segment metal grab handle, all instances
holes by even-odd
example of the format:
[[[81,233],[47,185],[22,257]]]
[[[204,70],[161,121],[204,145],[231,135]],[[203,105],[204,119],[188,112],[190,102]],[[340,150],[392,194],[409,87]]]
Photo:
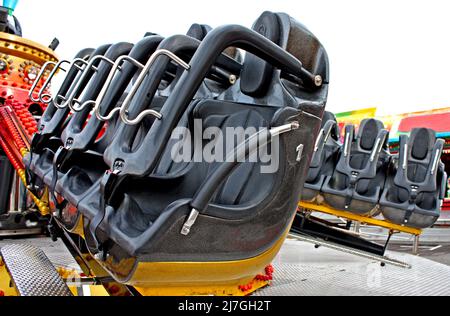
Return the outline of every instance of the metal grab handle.
[[[214,171],[202,185],[193,198],[190,204],[192,208],[190,214],[182,227],[181,234],[185,236],[189,235],[191,230],[199,215],[204,213],[221,184],[228,178],[236,166],[244,162],[247,157],[261,148],[268,146],[272,142],[275,137],[297,130],[301,127],[299,121],[295,121],[287,124],[270,128],[272,129],[265,128],[251,136],[238,145],[227,154],[225,161],[217,168]]]
[[[70,63],[69,62],[68,60],[63,60],[59,62],[58,62],[53,69],[44,83],[39,92],[39,100],[45,104],[49,104],[52,100],[52,99],[51,95],[45,94],[44,93],[57,71],[60,69],[65,72],[65,70],[61,66],[66,63]],[[43,98],[45,97],[46,99]]]
[[[376,142],[371,155],[370,158],[370,162],[374,162],[375,158],[380,154],[387,139],[388,135],[388,134],[387,130],[381,130],[376,140]]]
[[[120,117],[123,123],[130,125],[136,125],[140,123],[146,116],[151,115],[155,116],[157,119],[161,119],[162,115],[158,112],[150,109],[142,111],[135,119],[130,120],[128,116],[129,114],[128,110],[131,102],[135,95],[137,91],[140,87],[144,79],[147,75],[151,67],[158,57],[164,55],[168,57],[173,61],[182,67],[186,70],[190,70],[190,65],[182,60],[182,59],[173,53],[165,49],[159,49],[152,55],[145,66],[140,75],[137,79],[130,92],[124,102],[122,106],[113,110],[110,114],[114,115],[115,112],[120,111]]]
[[[93,104],[94,101],[92,100],[87,101],[80,105],[81,100],[75,99],[75,97],[81,88],[81,85],[89,74],[89,70],[92,69],[97,73],[98,69],[94,64],[97,60],[104,61],[112,65],[116,64],[112,60],[102,55],[98,55],[93,57],[86,66],[82,76],[78,81],[74,89],[66,102],[67,102],[70,109],[75,112],[79,112],[85,109],[88,105]],[[74,103],[80,104],[79,108],[75,106]]]
[[[41,99],[40,95],[43,90],[41,89],[38,94],[38,99],[35,99],[33,96],[34,91],[44,74],[47,68],[51,65],[55,66],[56,64],[55,62],[49,61],[42,66],[42,67],[38,75],[34,81],[32,86],[28,93],[29,99],[33,102],[39,102]]]
[[[96,101],[87,101],[93,103],[95,115],[98,120],[103,122],[112,119],[115,113],[121,109],[115,108],[108,114],[104,116],[100,113],[101,109],[100,108],[101,104],[112,81],[117,70],[121,70],[122,69],[120,65],[125,61],[128,61],[141,70],[144,68],[144,65],[135,59],[126,55],[125,55],[118,58],[110,72],[108,77],[97,98]]]
[[[67,74],[69,74],[73,68],[78,68],[82,74],[85,70],[88,63],[85,59],[77,58],[72,61],[70,66],[67,72]],[[54,100],[53,101],[54,106],[59,109],[63,109],[67,107],[68,105],[67,99],[65,97],[58,94]],[[60,99],[64,101],[62,104],[58,101],[56,101]],[[77,78],[79,79],[76,79],[75,83],[80,81],[78,80],[81,78]],[[77,64],[81,64],[85,66],[85,67],[80,66]]]

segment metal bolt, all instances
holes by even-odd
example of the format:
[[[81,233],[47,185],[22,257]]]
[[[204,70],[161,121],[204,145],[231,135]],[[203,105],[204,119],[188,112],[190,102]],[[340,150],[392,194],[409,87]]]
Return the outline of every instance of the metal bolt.
[[[315,76],[314,81],[316,86],[318,87],[322,86],[323,82],[323,80],[321,76],[320,75],[316,75],[318,76]]]

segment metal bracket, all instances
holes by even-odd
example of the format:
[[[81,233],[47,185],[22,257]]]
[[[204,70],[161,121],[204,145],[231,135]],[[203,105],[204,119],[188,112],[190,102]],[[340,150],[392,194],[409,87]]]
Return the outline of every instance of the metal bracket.
[[[300,144],[297,148],[296,150],[297,154],[297,156],[296,161],[299,162],[301,161],[304,149],[304,145],[302,144]]]
[[[192,209],[190,214],[182,229],[181,234],[185,236],[189,235],[190,232],[192,227],[195,223],[197,219],[200,214],[200,212],[195,209]]]

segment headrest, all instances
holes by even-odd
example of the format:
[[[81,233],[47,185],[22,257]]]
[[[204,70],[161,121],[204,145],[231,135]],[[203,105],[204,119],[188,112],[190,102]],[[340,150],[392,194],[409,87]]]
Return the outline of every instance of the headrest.
[[[211,32],[211,27],[207,25],[203,25],[195,23],[196,24],[192,24],[188,31],[186,35],[194,38],[198,40],[203,40],[206,35],[207,35],[210,30]]]
[[[151,32],[146,32],[144,35],[144,37],[157,36],[158,34]]]
[[[302,62],[304,68],[311,72],[311,73],[321,75],[324,83],[329,83],[329,62],[326,50],[316,36],[303,25],[301,23],[284,13],[279,13],[278,15],[285,29],[289,28],[289,35],[284,44],[286,50]]]
[[[241,80],[240,84],[241,90],[244,94],[254,97],[260,97],[266,92],[271,81],[274,71],[273,66],[252,54],[247,53],[245,59],[242,71],[240,76]],[[280,39],[280,27],[279,20],[276,14],[266,11],[261,15],[253,25],[252,29],[279,45]]]
[[[419,160],[424,160],[427,156],[430,150],[432,150],[436,140],[436,134],[433,130],[425,128],[417,128],[412,130],[409,141],[411,148],[411,154],[412,158]]]
[[[384,129],[384,125],[381,121],[373,119],[364,119],[361,123],[358,134],[358,136],[361,148],[365,150],[372,150],[375,144],[378,134],[380,130]]]

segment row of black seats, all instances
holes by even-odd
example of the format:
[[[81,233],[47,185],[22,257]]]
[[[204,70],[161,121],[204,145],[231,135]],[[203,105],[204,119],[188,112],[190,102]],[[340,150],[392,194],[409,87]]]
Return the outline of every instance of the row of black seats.
[[[325,203],[338,210],[344,210],[365,216],[376,216],[382,213],[385,219],[397,224],[418,228],[429,228],[437,221],[445,194],[447,177],[444,166],[440,159],[443,151],[444,141],[436,138],[436,133],[432,130],[424,128],[415,128],[409,136],[401,135],[398,155],[390,155],[388,148],[388,132],[381,121],[373,119],[364,119],[356,134],[354,126],[345,126],[344,144],[340,143],[340,131],[333,114],[327,113],[324,118],[322,129],[317,140],[312,161],[302,195],[302,200],[310,202]]]
[[[81,51],[73,63],[60,90],[48,107],[39,124],[39,131],[33,138],[31,152],[25,159],[30,187],[38,195],[48,188],[54,203],[54,217],[70,232],[82,232],[90,251],[117,280],[131,284],[147,285],[155,280],[155,275],[148,275],[149,265],[160,262],[184,262],[183,271],[189,271],[189,266],[203,262],[202,269],[196,269],[195,281],[222,282],[228,278],[238,280],[259,273],[273,258],[290,228],[305,178],[327,99],[329,71],[326,51],[312,33],[285,13],[264,12],[255,23],[252,30],[238,25],[229,25],[212,29],[195,23],[186,35],[177,35],[166,38],[150,34],[136,44],[122,43]],[[198,142],[193,138],[199,128],[203,131],[213,127],[224,133],[231,128],[254,129],[256,133],[246,136],[231,150],[219,140],[203,139],[200,143],[200,152],[214,140],[214,147],[237,159],[212,162],[201,160],[175,161],[172,156],[177,147]],[[278,137],[278,168],[272,172],[261,173],[262,161],[254,162],[243,159],[268,146]],[[163,281],[173,284],[194,282],[190,273],[176,273],[173,265]],[[171,137],[175,128],[184,127],[185,144]],[[222,265],[207,264],[219,262],[243,266],[217,273]],[[193,148],[186,155],[192,159],[198,152]],[[245,60],[236,48],[246,51]]]

